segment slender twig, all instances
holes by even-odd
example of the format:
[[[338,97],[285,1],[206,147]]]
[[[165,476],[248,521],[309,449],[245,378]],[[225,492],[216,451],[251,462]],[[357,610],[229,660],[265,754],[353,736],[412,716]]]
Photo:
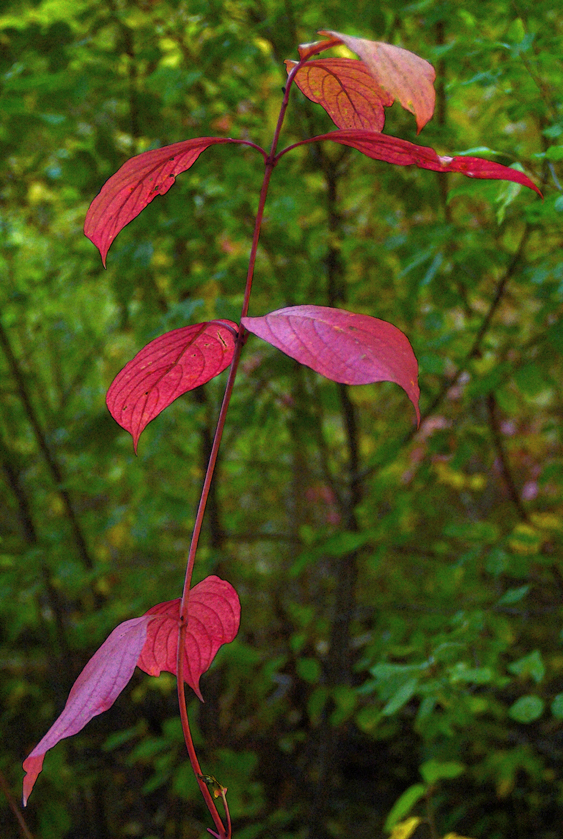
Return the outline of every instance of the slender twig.
[[[421,416],[420,426],[434,412],[450,389],[456,384],[470,362],[479,354],[482,342],[490,327],[494,315],[500,304],[505,292],[506,288],[523,256],[524,250],[531,232],[530,224],[526,224],[517,249],[505,271],[497,284],[494,295],[485,316],[469,350],[459,366],[455,374],[445,383]],[[409,434],[409,439],[416,433],[416,429]]]
[[[522,520],[527,521],[528,515],[524,507],[511,470],[503,439],[497,412],[497,403],[494,394],[490,393],[487,398],[487,405],[489,416],[491,433],[500,465],[503,478],[510,498]]]
[[[61,468],[50,447],[28,392],[27,385],[24,375],[13,349],[7,332],[0,321],[0,342],[28,420],[33,430],[36,441],[50,472],[57,491],[62,501],[72,530],[79,555],[85,567],[89,570],[93,570],[94,563],[91,557],[73,504],[69,493],[64,484],[64,480]]]
[[[418,427],[413,427],[404,437],[400,445],[400,449],[408,444],[416,435],[427,419],[434,414],[452,387],[456,385],[472,360],[479,355],[484,337],[488,332],[493,318],[502,300],[509,282],[522,259],[524,251],[532,230],[531,225],[527,223],[525,227],[517,249],[497,284],[492,300],[472,343],[470,348],[460,363],[454,375],[445,380],[437,393],[430,403],[421,414],[420,422]],[[375,472],[376,466],[369,466],[360,473],[362,480]]]

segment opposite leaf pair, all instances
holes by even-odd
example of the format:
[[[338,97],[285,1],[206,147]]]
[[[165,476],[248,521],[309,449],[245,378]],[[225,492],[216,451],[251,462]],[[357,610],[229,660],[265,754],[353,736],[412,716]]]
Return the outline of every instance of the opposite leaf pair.
[[[326,307],[302,305],[274,311],[263,317],[241,319],[242,326],[301,363],[332,380],[351,385],[385,381],[395,382],[403,388],[412,402],[419,420],[417,372],[417,363],[408,339],[399,329],[384,321],[368,316]],[[180,395],[203,384],[224,370],[232,361],[238,331],[235,323],[217,320],[181,328],[156,338],[143,348],[121,371],[111,385],[107,395],[107,406],[115,420],[132,435],[136,452],[139,437],[146,425]]]

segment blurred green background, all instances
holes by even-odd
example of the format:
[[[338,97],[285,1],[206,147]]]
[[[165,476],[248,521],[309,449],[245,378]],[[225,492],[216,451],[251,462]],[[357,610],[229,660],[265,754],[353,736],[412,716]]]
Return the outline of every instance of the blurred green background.
[[[417,141],[445,153],[472,152],[523,169],[543,188],[544,200],[511,183],[478,181],[378,163],[334,144],[310,145],[284,157],[274,173],[259,253],[251,316],[300,302],[341,306],[391,321],[408,334],[420,361],[422,427],[415,432],[412,407],[399,387],[388,383],[351,389],[324,380],[254,337],[246,345],[204,531],[195,581],[213,572],[233,583],[243,601],[241,630],[200,683],[207,702],[190,705],[202,766],[227,788],[237,839],[380,839],[406,817],[420,816],[414,839],[440,839],[449,832],[485,839],[559,839],[563,820],[562,307],[563,18],[556,0],[381,1],[223,0],[18,0],[0,8],[0,664],[0,778],[13,800],[21,801],[22,761],[56,718],[80,669],[115,625],[181,593],[186,548],[226,374],[180,399],[145,430],[135,458],[131,439],[106,413],[104,394],[116,373],[148,340],[172,328],[215,317],[238,318],[262,168],[260,155],[246,146],[213,147],[116,239],[103,270],[98,253],[81,232],[87,207],[106,179],[133,153],[188,138],[211,135],[245,138],[268,148],[282,96],[284,64],[318,29],[329,28],[406,47],[432,62],[438,71],[436,115]],[[151,678],[138,671],[113,708],[49,753],[25,815],[35,839],[193,839],[211,825],[184,753],[172,677]],[[329,117],[295,90],[281,144],[332,130]],[[417,142],[414,118],[396,105],[388,111],[385,131]],[[5,794],[0,796],[2,839],[23,836]]]

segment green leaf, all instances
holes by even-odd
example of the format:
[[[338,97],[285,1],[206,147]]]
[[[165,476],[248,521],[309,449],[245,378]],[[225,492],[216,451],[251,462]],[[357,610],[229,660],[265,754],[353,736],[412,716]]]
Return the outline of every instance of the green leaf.
[[[415,692],[418,685],[418,678],[411,678],[402,685],[389,700],[382,710],[382,714],[385,716],[390,716],[394,714],[399,710],[411,699]]]
[[[470,667],[464,662],[458,662],[451,668],[450,678],[452,683],[483,684],[491,682],[494,675],[491,667]]]
[[[417,783],[408,788],[399,798],[395,803],[387,817],[384,827],[385,831],[391,831],[397,823],[401,821],[410,811],[415,804],[426,794],[426,788],[423,784]]]
[[[535,695],[526,695],[515,701],[508,711],[509,716],[517,722],[527,724],[535,721],[543,714],[545,702],[539,696]]]
[[[541,654],[539,650],[534,650],[533,652],[508,665],[508,670],[514,675],[532,679],[537,684],[542,681],[545,675],[545,666]]]
[[[499,600],[496,605],[501,606],[511,605],[518,602],[524,598],[530,589],[530,585],[525,585],[523,586],[517,587],[509,589]]]
[[[422,764],[420,768],[420,772],[425,783],[429,785],[433,784],[437,781],[443,779],[453,779],[460,776],[465,770],[464,764],[456,761],[450,761],[442,762],[432,759]]]
[[[368,705],[360,709],[355,716],[355,722],[359,729],[364,732],[370,734],[375,731],[381,719],[381,713],[378,708],[372,705]]]

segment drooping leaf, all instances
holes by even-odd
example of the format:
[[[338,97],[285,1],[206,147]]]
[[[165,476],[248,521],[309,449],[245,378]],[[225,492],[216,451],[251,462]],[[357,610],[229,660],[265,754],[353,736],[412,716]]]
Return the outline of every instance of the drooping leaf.
[[[42,769],[45,753],[61,740],[77,733],[95,716],[109,709],[131,678],[147,636],[147,627],[153,619],[147,615],[126,621],[115,628],[109,636],[85,666],[72,688],[62,713],[23,763],[23,767],[26,773],[23,784],[23,802],[25,806],[38,776]]]
[[[409,341],[399,329],[391,324],[368,315],[356,314],[340,309],[310,305],[283,308],[261,317],[247,317],[242,320],[244,327],[293,358],[334,381],[354,385],[385,381],[395,382],[404,389],[415,408],[418,422],[420,417],[419,410],[418,365]]]
[[[182,394],[203,384],[223,371],[231,363],[236,341],[237,325],[230,321],[217,320],[192,325],[174,330],[156,338],[144,347],[118,374],[109,388],[106,399],[107,406],[114,419],[133,436],[134,446],[136,452],[139,438],[146,425]]]
[[[245,141],[215,137],[202,137],[177,143],[142,153],[131,158],[107,181],[91,204],[87,213],[83,233],[98,247],[105,267],[107,253],[113,241],[121,230],[130,222],[158,195],[164,195],[174,184],[176,176],[190,168],[196,161],[201,153],[213,144],[238,143],[253,145]]]
[[[298,145],[327,140],[352,147],[371,158],[398,165],[415,165],[420,168],[441,172],[456,172],[472,178],[505,180],[520,184],[534,190],[541,196],[541,191],[527,176],[518,170],[481,158],[461,156],[455,157],[438,155],[432,148],[414,144],[400,138],[376,132],[360,130],[340,130],[304,140],[282,151],[279,156]]]
[[[435,102],[434,80],[436,74],[431,64],[413,53],[400,47],[356,37],[329,30],[323,30],[318,33],[327,36],[344,44],[360,57],[379,86],[385,90],[394,99],[398,99],[402,106],[416,117],[418,133],[433,116]]]
[[[344,58],[309,60],[295,75],[295,81],[301,91],[312,101],[322,106],[340,129],[359,129],[381,131],[385,121],[384,106],[390,106],[393,102],[393,97],[378,85],[369,71],[362,61]],[[287,59],[285,63],[289,74],[297,62]]]
[[[158,675],[163,669],[176,674],[179,608],[180,599],[156,605],[144,615],[124,622],[116,627],[86,665],[74,684],[61,714],[24,762],[23,802],[25,807],[36,780],[42,769],[45,754],[61,740],[77,733],[94,717],[109,709],[130,680],[136,665],[150,675]],[[199,688],[199,678],[209,667],[220,646],[233,640],[238,630],[240,618],[240,602],[234,588],[228,583],[215,576],[210,576],[194,587],[189,594],[189,612],[184,664],[185,680],[201,699]]]
[[[209,667],[220,646],[233,640],[238,631],[240,619],[240,601],[233,587],[227,582],[215,576],[209,576],[191,589],[189,595],[189,614],[185,647],[184,678],[199,698],[203,701],[199,688],[200,677]],[[159,615],[163,620],[156,620],[149,625],[146,640],[137,665],[150,675],[159,675],[162,669],[176,675],[180,599],[153,606],[145,615]]]

